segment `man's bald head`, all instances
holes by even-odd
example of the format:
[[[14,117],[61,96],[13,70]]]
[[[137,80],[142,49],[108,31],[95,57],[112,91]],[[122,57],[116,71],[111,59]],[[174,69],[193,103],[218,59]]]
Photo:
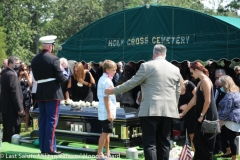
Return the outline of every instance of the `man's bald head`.
[[[8,59],[4,59],[2,65],[4,69],[8,67]]]

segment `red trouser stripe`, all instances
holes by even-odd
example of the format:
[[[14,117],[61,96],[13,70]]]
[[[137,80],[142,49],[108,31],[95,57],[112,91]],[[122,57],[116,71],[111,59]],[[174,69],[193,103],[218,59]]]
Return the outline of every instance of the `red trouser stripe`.
[[[54,138],[56,126],[56,124],[58,117],[57,119],[58,108],[59,106],[58,105],[59,101],[56,101],[55,111],[54,118],[54,124],[53,128],[52,133],[51,148],[50,146],[51,152],[54,152],[53,145],[54,147]]]

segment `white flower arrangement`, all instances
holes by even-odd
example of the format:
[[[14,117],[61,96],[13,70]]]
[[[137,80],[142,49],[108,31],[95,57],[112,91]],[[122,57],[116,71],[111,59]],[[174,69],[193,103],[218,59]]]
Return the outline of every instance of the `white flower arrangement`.
[[[83,87],[83,84],[79,82],[78,81],[77,86],[82,87]]]
[[[74,108],[78,107],[78,102],[72,102],[72,106],[71,104],[72,108]]]
[[[90,108],[91,106],[90,102],[86,102],[85,104],[87,108]]]
[[[120,108],[120,102],[116,102],[116,108]]]
[[[87,108],[85,107],[89,108],[91,107],[98,108],[98,102],[94,101],[91,103],[87,101],[88,102],[85,102],[81,100],[77,102],[72,101],[70,98],[67,102],[66,100],[66,104],[65,101],[61,101],[62,106],[64,104],[70,105],[73,109],[74,108],[78,109]],[[118,106],[120,107],[120,102]]]
[[[63,101],[60,101],[60,105],[65,105],[65,100],[61,100]]]

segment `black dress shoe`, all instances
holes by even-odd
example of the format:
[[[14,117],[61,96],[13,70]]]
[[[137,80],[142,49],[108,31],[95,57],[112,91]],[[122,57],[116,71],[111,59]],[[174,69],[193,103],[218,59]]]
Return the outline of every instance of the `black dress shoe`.
[[[63,153],[64,152],[59,151],[56,151],[47,153],[45,154],[49,155],[59,155]]]

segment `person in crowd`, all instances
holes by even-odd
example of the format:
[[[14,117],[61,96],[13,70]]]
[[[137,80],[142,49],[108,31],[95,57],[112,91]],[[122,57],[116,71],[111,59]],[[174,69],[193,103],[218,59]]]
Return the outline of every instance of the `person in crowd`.
[[[116,95],[116,99],[118,103],[119,102],[120,103],[120,107],[124,108],[125,107],[133,107],[134,101],[133,97],[132,96],[132,90]],[[127,81],[124,76],[118,83],[117,85],[121,85],[123,83]]]
[[[1,108],[3,120],[3,137],[2,141],[11,143],[11,139],[14,134],[20,134],[21,118],[24,112],[23,103],[23,96],[21,88],[16,71],[14,70],[18,70],[20,63],[19,58],[15,56],[11,56],[8,60],[8,66],[2,74],[1,79],[1,93],[5,93],[1,95]]]
[[[8,59],[4,59],[2,63],[2,69],[6,69],[8,66]]]
[[[22,89],[23,99],[23,104],[25,112],[25,130],[28,131],[29,121],[29,110],[32,105],[31,104],[31,93],[30,89],[32,86],[32,76],[29,71],[26,65],[25,64],[21,64],[18,71],[18,75],[20,83]]]
[[[100,78],[103,74],[103,70],[102,66],[103,62],[99,62],[98,74]]]
[[[234,80],[236,85],[239,87],[240,87],[240,66],[236,66],[234,67],[235,75]]]
[[[117,71],[120,76],[123,72],[123,64],[120,60],[117,64],[117,69],[116,73]]]
[[[184,80],[189,80],[191,76],[190,74],[190,70],[188,66],[188,62],[187,61],[183,61],[185,62],[182,62],[182,70],[180,70],[180,72]]]
[[[103,63],[101,60],[99,63],[99,67],[102,67]]]
[[[180,117],[183,117],[195,104],[196,108],[196,119],[191,121],[196,121],[196,130],[195,128],[193,143],[194,143],[195,151],[194,160],[212,160],[213,158],[213,154],[215,143],[216,135],[214,134],[203,133],[201,130],[202,123],[204,119],[205,118],[211,121],[216,120],[218,119],[218,115],[216,105],[214,100],[213,85],[209,77],[209,72],[200,62],[196,61],[190,65],[190,71],[191,75],[195,78],[199,78],[200,82],[198,83],[196,92],[196,96],[193,97],[189,103],[184,106],[179,107],[184,109],[182,113],[181,112]]]
[[[61,68],[65,77],[69,80],[71,75],[72,75],[71,69],[69,68],[67,59],[65,58],[60,58],[59,61],[60,59]],[[67,81],[63,83],[61,83],[61,86],[62,90],[65,100],[66,98],[66,94],[65,96],[67,89],[68,81]]]
[[[36,95],[35,99],[38,103],[39,113],[39,143],[40,149],[42,154],[57,155],[62,154],[62,152],[58,151],[57,152],[56,143],[55,131],[58,122],[60,106],[60,101],[65,99],[64,98],[61,87],[61,83],[62,83],[68,80],[64,75],[60,67],[60,62],[58,58],[52,54],[54,50],[55,39],[58,37],[53,35],[51,36],[44,36],[39,39],[42,43],[42,51],[37,55],[33,59],[31,65],[33,74],[35,79],[38,83]]]
[[[133,67],[132,69],[129,65],[125,65],[124,68],[123,74],[119,79],[125,78],[127,80],[131,79],[132,77],[135,73],[133,69]]]
[[[98,97],[99,101],[98,108],[98,119],[100,120],[102,127],[102,131],[101,135],[99,139],[98,148],[98,159],[102,159],[104,156],[102,151],[105,144],[106,154],[109,158],[110,154],[109,146],[110,144],[110,135],[113,131],[113,122],[116,117],[116,98],[113,94],[109,96],[104,93],[105,89],[110,88],[108,87],[113,87],[113,84],[112,79],[116,71],[117,65],[113,61],[109,60],[105,60],[103,64],[103,69],[104,73],[103,74],[99,80],[97,92]]]
[[[36,95],[37,87],[37,82],[34,77],[32,71],[30,71],[30,73],[32,77],[32,91],[31,89],[32,101],[33,109],[39,108],[38,107],[38,103],[36,101],[36,97],[35,99]]]
[[[93,93],[91,89],[91,88],[95,86],[95,81],[90,72],[84,68],[81,62],[78,63],[74,65],[74,72],[72,76],[70,78],[68,82],[67,90],[66,95],[66,100],[72,99],[74,101],[81,101],[79,100],[91,102],[93,101]]]
[[[137,102],[139,98],[140,101],[139,97],[140,95],[140,99],[142,95],[141,92],[141,86],[139,85],[135,87],[131,90],[133,99],[134,101],[134,103],[132,107],[138,109],[140,105],[140,102]],[[136,65],[136,73],[139,69],[141,64],[145,62],[146,61],[139,61]],[[139,92],[139,96],[138,94]]]
[[[119,70],[117,67],[117,70],[112,80],[115,87],[117,84],[118,84],[120,75],[119,74],[117,71]]]
[[[218,111],[220,122],[221,126],[222,124],[222,130],[221,128],[222,134],[222,139],[224,143],[225,141],[226,152],[222,157],[232,157],[232,160],[237,160],[237,145],[235,139],[237,135],[238,137],[240,130],[240,96],[239,87],[237,86],[236,85],[231,77],[227,75],[225,75],[220,77],[219,81],[220,81],[221,90],[226,93],[226,94],[223,99],[219,102],[219,107]],[[227,142],[228,140],[229,144],[229,146]]]
[[[226,75],[228,75],[233,78],[235,77],[235,75],[234,70],[230,67],[231,63],[232,62],[225,59],[223,60],[224,64],[223,70],[224,69],[226,71]]]
[[[187,61],[185,61],[181,63],[178,62],[174,60],[175,61],[170,62],[181,70],[180,71],[180,72],[184,80],[188,80],[190,75],[190,72],[188,67],[187,66]]]
[[[91,68],[91,67],[90,63],[84,63],[83,67],[84,65],[84,69],[88,70],[89,72]]]
[[[214,85],[215,82],[215,72],[219,67],[217,63],[216,62],[212,62],[209,67],[208,72],[209,70],[209,77]]]
[[[217,69],[215,72],[215,76],[214,93],[214,99],[216,104],[217,110],[219,107],[219,103],[225,95],[227,93],[222,92],[220,88],[221,88],[220,84],[219,79],[221,76],[226,75],[226,73],[224,69]],[[221,154],[223,150],[224,151],[226,150],[223,148],[227,148],[222,145],[224,145],[221,140],[221,133],[219,133],[218,135],[217,133],[216,140],[214,150],[214,154]]]
[[[92,63],[91,62],[92,66],[90,70],[90,72],[92,75],[95,81],[95,83],[96,85],[94,86],[97,86],[99,78],[100,78],[99,73],[98,75],[99,64],[97,64],[93,62]],[[94,101],[98,101],[97,92],[97,87],[93,87],[92,89],[93,93],[93,99]]]
[[[179,69],[175,66],[165,60],[167,50],[165,46],[161,44],[156,44],[153,49],[153,60],[145,63],[142,63],[140,67],[135,76],[121,85],[114,88],[105,89],[105,93],[109,95],[113,94],[117,95],[124,92],[128,91],[137,86],[141,84],[142,95],[142,99],[138,115],[141,121],[142,135],[143,144],[144,150],[144,155],[146,160],[157,160],[155,159],[167,160],[169,159],[170,141],[169,143],[172,126],[172,122],[173,118],[179,118],[178,107],[178,102],[180,95],[180,90],[181,86],[180,83],[182,78]]]
[[[196,86],[190,81],[186,80],[182,83],[184,84],[182,88],[181,89],[181,93],[178,105],[179,107],[185,104],[188,104],[191,100],[196,93]],[[196,108],[194,107],[192,107],[184,117],[184,121],[187,132],[190,138],[190,140],[193,152],[195,150],[194,147],[193,140],[195,128],[195,121],[192,121],[196,119]]]
[[[68,65],[68,62],[66,58],[60,58],[59,61],[60,59],[61,68],[65,77],[68,79],[69,79],[72,73],[71,74],[71,70]]]

